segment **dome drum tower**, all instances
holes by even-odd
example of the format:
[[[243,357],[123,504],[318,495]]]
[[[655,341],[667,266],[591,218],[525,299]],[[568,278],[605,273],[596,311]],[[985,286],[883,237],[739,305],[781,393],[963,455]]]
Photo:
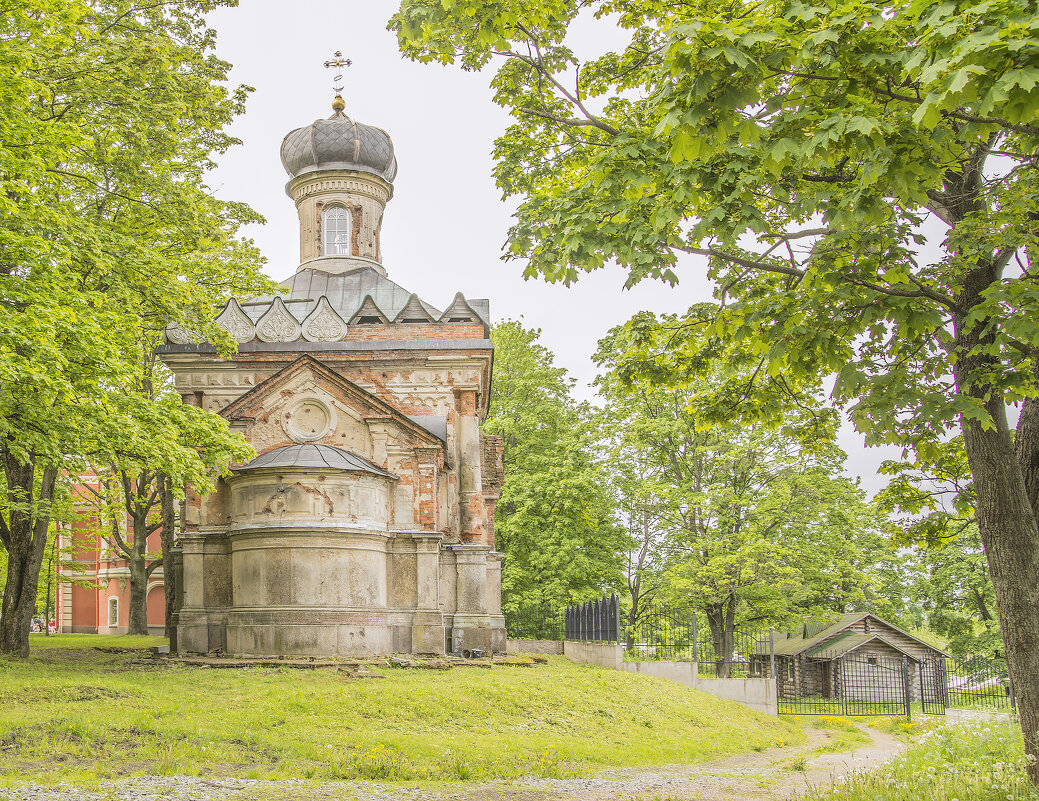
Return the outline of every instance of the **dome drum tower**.
[[[346,116],[337,97],[334,116],[291,131],[284,139],[281,148],[282,162],[291,177],[285,189],[297,207],[300,221],[301,265],[318,258],[339,257],[368,259],[378,264],[381,260],[379,241],[381,223],[386,204],[392,195],[397,166],[391,139],[384,130],[359,123]],[[340,235],[338,242],[331,230],[334,226]]]

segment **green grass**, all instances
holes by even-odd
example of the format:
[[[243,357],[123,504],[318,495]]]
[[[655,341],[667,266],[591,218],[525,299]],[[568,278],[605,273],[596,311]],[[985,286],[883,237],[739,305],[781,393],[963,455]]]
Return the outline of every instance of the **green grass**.
[[[169,645],[169,639],[162,637],[129,635],[117,636],[90,634],[55,634],[47,635],[39,633],[29,635],[31,652],[37,652],[44,649],[97,648],[108,650],[116,650],[129,648],[146,650],[151,647]]]
[[[872,738],[866,734],[854,723],[846,718],[837,716],[823,715],[814,719],[811,723],[813,727],[826,731],[828,739],[825,744],[813,750],[814,754],[835,753],[853,750],[872,743]]]
[[[804,798],[814,801],[994,801],[1039,801],[1039,790],[1027,779],[1020,729],[1005,725],[966,724],[961,726],[936,728],[922,735],[919,741],[886,766],[874,772],[853,774],[827,788],[810,791]]]
[[[904,704],[900,702],[883,702],[828,699],[818,696],[808,696],[786,702],[780,698],[779,709],[780,715],[813,716],[817,715],[830,716],[889,716],[901,713],[904,709]]]
[[[121,650],[157,644],[159,639],[62,635],[33,639],[33,654],[28,661],[0,660],[0,781],[87,784],[118,775],[177,774],[269,778],[419,780],[477,780],[531,775],[544,777],[586,775],[607,767],[691,763],[739,752],[804,741],[803,731],[794,721],[774,719],[664,680],[573,664],[558,656],[536,666],[423,670],[372,666],[383,678],[356,678],[333,669],[250,668],[216,669],[142,660],[140,652]]]

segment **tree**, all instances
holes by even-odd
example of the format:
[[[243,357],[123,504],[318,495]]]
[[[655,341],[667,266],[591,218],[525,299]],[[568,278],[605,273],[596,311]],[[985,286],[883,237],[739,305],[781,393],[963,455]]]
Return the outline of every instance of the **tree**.
[[[948,640],[950,653],[958,657],[963,657],[969,654],[989,654],[1001,650],[1002,640],[992,585],[976,525],[971,525],[955,538],[939,546],[924,549],[921,555],[927,571],[927,580],[922,582],[920,587],[923,604],[928,616],[928,627]]]
[[[147,635],[147,585],[153,573],[165,564],[173,544],[175,521],[171,511],[175,493],[191,480],[200,467],[210,475],[221,473],[230,463],[246,461],[255,454],[240,435],[232,435],[220,418],[183,403],[174,386],[172,375],[156,355],[156,342],[150,339],[139,346],[140,372],[135,383],[124,385],[123,395],[133,403],[144,402],[148,411],[146,438],[113,436],[103,462],[95,458],[92,472],[100,478],[96,489],[91,489],[98,503],[99,517],[107,523],[100,531],[111,549],[127,562],[130,575],[128,634]],[[176,588],[174,571],[164,569],[163,578],[167,607],[165,626],[168,632]],[[149,551],[149,537],[158,531],[162,545],[158,552]],[[144,423],[142,409],[136,412]],[[122,531],[128,519],[126,537]]]
[[[203,177],[212,164],[211,155],[235,144],[223,129],[244,104],[245,90],[224,88],[229,65],[212,56],[214,35],[204,22],[209,0],[178,0],[136,7],[104,0],[16,0],[0,12],[0,166],[0,465],[0,539],[8,554],[8,565],[0,623],[0,653],[28,654],[28,621],[36,595],[57,480],[64,470],[82,467],[82,457],[150,451],[180,465],[204,486],[211,479],[195,451],[174,439],[159,440],[170,428],[154,425],[161,414],[150,400],[124,390],[137,382],[139,345],[174,320],[227,351],[234,345],[212,320],[214,307],[230,294],[252,294],[269,289],[254,249],[235,234],[243,223],[258,219],[246,206],[216,200],[207,193]],[[149,448],[126,450],[124,445],[150,441]]]
[[[607,371],[596,380],[616,430],[614,459],[627,463],[630,452],[645,465],[639,488],[643,507],[654,511],[666,539],[666,577],[662,595],[681,605],[692,605],[704,612],[717,654],[732,654],[736,624],[781,625],[809,614],[826,614],[863,606],[871,580],[868,567],[884,544],[873,513],[861,490],[839,472],[845,456],[833,443],[832,414],[816,402],[787,412],[784,426],[747,422],[711,423],[704,411],[717,403],[716,388],[725,385],[720,376],[737,368],[720,364],[704,379],[675,388],[622,376],[631,344],[630,328],[622,325],[600,341],[596,362]],[[666,338],[676,320],[643,313],[638,323],[643,335],[655,325],[658,337]]]
[[[505,477],[496,515],[496,547],[506,555],[503,571],[503,603],[510,608],[526,604],[565,605],[613,590],[622,585],[621,561],[627,545],[623,530],[618,524],[606,474],[594,456],[595,438],[588,407],[571,399],[572,379],[568,379],[565,370],[554,365],[554,356],[538,342],[540,331],[525,328],[517,321],[505,321],[492,327],[495,361],[489,413],[482,429],[504,439],[503,462]]]
[[[629,548],[626,554],[625,574],[628,596],[626,614],[628,630],[627,641],[629,650],[633,647],[636,628],[643,619],[665,584],[669,543],[662,513],[649,491],[652,464],[645,454],[620,434],[611,409],[607,408],[602,416],[610,428],[614,445],[609,451],[611,477],[616,490],[620,508],[627,511]]]
[[[679,254],[706,255],[722,306],[712,318],[687,321],[720,337],[748,342],[761,359],[760,383],[797,381],[804,376],[837,376],[832,395],[872,443],[900,443],[910,460],[926,466],[938,444],[958,437],[970,467],[977,520],[994,586],[1028,754],[1039,756],[1039,301],[1032,260],[1039,223],[1039,45],[1036,1],[907,0],[891,5],[859,0],[774,0],[757,4],[695,0],[691,3],[633,2],[406,0],[392,22],[406,55],[479,68],[498,57],[495,99],[519,120],[496,144],[496,177],[505,194],[520,197],[508,252],[527,259],[526,275],[568,281],[613,259],[630,270],[632,283],[648,275],[676,282]],[[569,26],[580,12],[606,16],[629,36],[625,47],[584,62],[566,45]],[[1016,432],[1010,431],[1007,403],[1021,404]]]

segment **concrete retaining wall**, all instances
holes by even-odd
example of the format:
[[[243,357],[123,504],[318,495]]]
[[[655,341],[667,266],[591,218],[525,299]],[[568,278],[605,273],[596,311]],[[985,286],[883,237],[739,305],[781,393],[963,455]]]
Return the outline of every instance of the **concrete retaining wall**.
[[[512,653],[561,655],[564,653],[563,642],[551,640],[526,640],[508,639],[506,642],[506,653]]]
[[[967,722],[982,721],[996,723],[1016,724],[1016,716],[1008,712],[946,708],[946,723],[950,725]]]
[[[564,655],[572,661],[593,665],[604,668],[619,670],[623,669],[622,650],[619,644],[604,644],[588,642],[564,641]]]
[[[736,678],[724,679],[700,677],[696,679],[695,688],[717,697],[735,701],[757,711],[774,716],[778,716],[778,702],[776,681],[772,679],[756,678]]]
[[[595,665],[603,668],[621,670],[666,679],[720,698],[734,701],[757,711],[774,716],[778,716],[778,701],[776,683],[773,679],[751,678],[720,679],[698,676],[698,667],[696,662],[623,662],[623,652],[619,644],[606,644],[566,641],[564,645],[564,654],[572,661]]]

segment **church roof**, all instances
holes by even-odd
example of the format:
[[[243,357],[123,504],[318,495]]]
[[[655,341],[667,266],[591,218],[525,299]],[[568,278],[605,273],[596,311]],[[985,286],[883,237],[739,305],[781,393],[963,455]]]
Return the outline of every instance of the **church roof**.
[[[384,477],[397,479],[397,476],[382,469],[360,456],[344,449],[325,445],[309,444],[295,444],[272,449],[262,454],[243,466],[234,468],[235,473],[264,468],[295,468],[365,472]]]
[[[371,267],[363,267],[346,273],[334,273],[308,268],[301,269],[283,283],[289,293],[283,298],[289,302],[293,316],[302,321],[315,307],[319,298],[323,296],[327,298],[330,306],[345,320],[350,321],[368,296],[385,317],[392,321],[407,306],[413,294]],[[427,313],[437,319],[441,313],[427,302],[418,301]],[[251,316],[262,309],[250,305],[245,310]],[[274,298],[257,298],[256,301],[270,303]]]
[[[281,159],[286,170],[292,178],[319,170],[351,170],[373,174],[391,184],[396,175],[397,167],[392,140],[384,130],[357,122],[338,110],[331,118],[315,120],[311,125],[295,129],[284,137],[281,148]]]
[[[261,343],[292,343],[302,339],[312,343],[336,342],[346,337],[349,326],[373,322],[406,326],[413,323],[438,325],[464,322],[489,326],[489,305],[486,299],[467,300],[459,292],[444,313],[389,279],[378,270],[363,264],[355,269],[337,273],[304,266],[282,284],[288,292],[279,296],[260,296],[240,304],[232,298],[217,317],[217,322],[242,345],[259,338]],[[166,330],[167,339],[175,345],[190,345],[194,340],[190,333],[172,323]]]

